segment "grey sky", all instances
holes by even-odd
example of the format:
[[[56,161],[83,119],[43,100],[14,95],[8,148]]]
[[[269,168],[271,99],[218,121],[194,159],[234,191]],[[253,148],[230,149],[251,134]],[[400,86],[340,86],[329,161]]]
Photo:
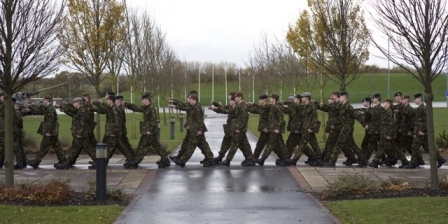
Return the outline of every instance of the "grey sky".
[[[168,41],[178,54],[181,60],[208,62],[219,62],[224,61],[237,63],[242,67],[248,60],[248,54],[261,40],[262,34],[267,34],[270,40],[275,40],[275,38],[284,39],[288,25],[296,20],[301,10],[305,9],[307,5],[307,0],[228,0],[224,1],[220,0],[127,0],[129,6],[147,10],[166,33]],[[374,47],[370,47],[371,55],[367,64],[376,64],[382,67],[387,67],[387,61],[374,56],[382,55]],[[368,28],[374,28],[371,23],[367,20]]]

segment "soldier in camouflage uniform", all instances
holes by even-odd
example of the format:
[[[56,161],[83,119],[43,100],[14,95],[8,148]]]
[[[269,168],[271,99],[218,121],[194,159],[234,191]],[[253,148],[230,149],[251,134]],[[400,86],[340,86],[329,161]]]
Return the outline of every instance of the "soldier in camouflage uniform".
[[[303,121],[301,129],[302,131],[302,137],[297,147],[294,151],[292,159],[288,159],[287,162],[288,165],[293,165],[295,166],[306,148],[309,143],[312,150],[312,156],[315,160],[309,163],[309,165],[314,166],[323,166],[321,151],[316,138],[316,133],[318,133],[320,127],[320,123],[317,116],[317,110],[315,104],[311,102],[311,95],[308,91],[301,94],[302,104],[300,105],[301,109],[301,114]]]
[[[201,104],[198,101],[198,96],[195,94],[190,94],[189,101],[190,107],[188,107],[190,119],[186,128],[190,133],[189,136],[188,147],[187,149],[180,159],[174,158],[174,162],[179,166],[184,167],[186,163],[190,158],[194,152],[195,148],[199,147],[202,152],[206,157],[204,163],[203,161],[203,166],[206,167],[214,166],[213,154],[206,139],[204,134],[207,130],[207,129],[204,123],[204,117]]]
[[[230,163],[234,156],[238,148],[242,151],[245,158],[241,165],[246,167],[255,165],[254,162],[252,153],[251,148],[246,135],[249,116],[246,103],[243,100],[243,94],[240,92],[238,92],[233,99],[234,99],[236,103],[231,111],[233,112],[228,115],[231,117],[231,124],[230,128],[231,138],[231,143],[230,148],[225,161],[220,162],[219,165],[226,166],[230,166]]]
[[[84,100],[84,107],[85,107],[88,114],[89,121],[89,125],[91,129],[91,131],[89,137],[89,141],[90,141],[92,146],[95,147],[96,147],[97,141],[95,135],[94,130],[97,124],[95,121],[94,114],[94,112],[97,112],[97,109],[93,107],[92,103],[91,102],[91,98],[90,93],[85,93],[81,96]]]
[[[401,100],[401,105],[402,105],[399,112],[401,115],[401,120],[398,127],[398,133],[400,133],[401,137],[399,144],[398,150],[404,153],[408,152],[412,154],[413,131],[413,129],[414,109],[409,105],[410,96],[409,95],[405,95]],[[424,160],[420,160],[420,165],[424,165]]]
[[[394,95],[394,97],[396,104],[392,104],[391,107],[394,113],[395,117],[395,125],[397,132],[397,136],[395,140],[395,147],[397,147],[398,148],[394,151],[399,150],[400,146],[400,143],[402,139],[402,136],[399,130],[399,129],[401,125],[403,115],[402,112],[403,106],[401,103],[402,97],[403,99],[403,94],[400,92],[396,92]]]
[[[84,101],[82,97],[77,97],[72,100],[72,109],[69,109],[70,106],[65,102],[61,105],[61,109],[68,115],[73,118],[72,119],[71,131],[73,139],[70,149],[70,152],[66,162],[54,165],[58,169],[68,169],[72,167],[82,150],[84,150],[91,158],[94,162],[96,157],[96,152],[94,147],[92,146],[90,138],[92,130],[91,127],[89,113],[84,105]],[[92,166],[89,166],[89,169],[95,168],[95,164],[93,162]]]
[[[384,109],[381,105],[381,95],[378,93],[373,95],[372,100],[371,108],[370,109],[365,111],[366,115],[370,117],[371,121],[371,122],[366,125],[365,128],[368,132],[370,136],[368,146],[368,151],[365,152],[366,158],[370,158],[372,156],[373,152],[378,150],[378,145],[380,137],[381,115],[384,110]],[[385,160],[385,157],[381,159]],[[382,164],[381,161],[380,164]]]
[[[351,150],[354,146],[352,141],[353,137],[355,113],[354,109],[348,101],[348,92],[341,92],[340,95],[338,107],[341,126],[341,130],[339,134],[338,139],[334,148],[330,161],[324,163],[324,166],[335,167],[335,165],[339,155],[343,149],[346,149],[345,153],[347,158],[345,165],[350,167],[356,160],[354,152]],[[358,156],[359,159],[364,161],[364,156],[361,150],[357,150]]]
[[[286,146],[283,139],[283,135],[282,135],[285,131],[285,124],[283,110],[282,105],[278,103],[279,96],[276,94],[271,94],[270,99],[270,104],[271,104],[268,117],[269,126],[268,130],[270,134],[268,142],[266,146],[260,159],[255,160],[255,163],[257,163],[261,166],[263,166],[265,161],[273,150],[277,155],[280,161],[275,165],[282,166],[286,166]],[[261,108],[260,106],[257,107]]]
[[[116,100],[115,102],[119,111],[119,115],[122,122],[123,122],[121,126],[122,128],[122,132],[123,142],[127,149],[130,154],[131,154],[132,158],[136,158],[136,154],[132,146],[131,145],[127,136],[126,117],[125,108],[122,102],[123,102],[123,96],[119,95],[115,96]],[[157,120],[156,118],[156,122],[157,124]]]
[[[25,151],[23,145],[23,122],[21,106],[20,102],[13,98],[12,100],[15,114],[14,118],[16,125],[17,129],[14,131],[13,135],[14,153],[16,157],[17,164],[13,167],[16,169],[22,169],[26,167],[27,166],[26,161],[26,156]]]
[[[403,168],[412,169],[416,168],[420,165],[422,158],[422,154],[419,147],[422,147],[429,152],[428,148],[427,125],[426,107],[422,99],[423,95],[420,93],[414,95],[414,102],[418,107],[414,111],[415,116],[414,121],[414,136],[415,134],[414,140],[412,144],[412,155],[411,162]],[[437,167],[440,168],[447,160],[441,156],[437,149],[436,151],[437,161]]]
[[[224,134],[220,150],[217,157],[214,158],[215,163],[217,163],[221,162],[230,147],[231,141],[232,138],[230,129],[231,123],[231,117],[229,116],[226,122],[226,124],[223,124]],[[228,98],[229,100],[229,105],[227,105],[223,106],[215,102],[212,102],[212,105],[208,108],[218,113],[229,114],[232,107],[230,104],[231,99],[234,98],[235,92],[229,92]],[[234,99],[233,101],[231,102],[235,103]]]
[[[329,161],[338,138],[340,131],[341,126],[339,118],[339,111],[337,107],[340,95],[340,91],[334,91],[328,100],[328,104],[319,103],[318,105],[316,102],[316,107],[317,109],[328,113],[328,120],[326,124],[325,132],[329,134],[325,143],[325,147],[322,153],[322,159],[325,163]]]
[[[392,107],[393,101],[390,99],[384,99],[384,109],[381,115],[380,138],[379,147],[376,154],[374,159],[367,165],[370,167],[378,168],[379,162],[382,157],[386,154],[388,155],[388,161],[386,165],[391,166],[395,165],[400,154],[397,154],[395,150],[396,149],[395,145],[396,131],[397,133],[394,118],[394,113]],[[406,158],[401,158],[404,165],[408,164]]]
[[[194,94],[197,95],[197,91],[193,90],[188,93],[187,98],[187,103],[184,103],[178,100],[174,99],[170,99],[168,100],[169,104],[169,107],[177,109],[177,110],[186,111],[186,121],[184,125],[185,130],[187,128],[189,124],[191,119],[190,114],[191,105],[189,103],[190,95]],[[181,147],[176,156],[169,156],[170,159],[174,161],[174,159],[180,159],[186,151],[188,149],[188,145],[190,140],[190,133],[188,130],[181,145]],[[200,162],[203,164],[204,160]],[[202,153],[203,149],[201,149]]]
[[[365,108],[359,109],[355,109],[355,118],[362,126],[365,130],[364,136],[361,145],[361,150],[364,152],[365,156],[366,162],[370,159],[369,155],[367,153],[369,150],[369,142],[370,136],[369,132],[366,128],[366,127],[371,121],[370,113],[366,112],[371,109],[371,97],[367,97],[362,100],[363,107]],[[364,167],[365,163],[360,163],[359,162],[358,167]]]
[[[267,102],[268,96],[266,95],[260,95],[259,98],[259,103],[254,106],[250,104],[248,104],[248,111],[251,113],[255,114],[259,114],[259,117],[258,130],[260,133],[256,146],[253,152],[253,156],[255,160],[259,158],[269,139],[269,124],[268,117],[271,105]]]
[[[135,161],[125,164],[125,167],[137,168],[138,164],[142,162],[143,158],[147,155],[150,147],[153,147],[158,155],[162,158],[158,163],[158,168],[165,168],[170,166],[170,161],[169,161],[167,152],[165,151],[157,138],[157,115],[156,110],[151,102],[151,98],[149,94],[144,94],[141,99],[142,103],[142,106],[138,106],[134,104],[124,102],[125,107],[133,111],[143,113],[144,120],[140,122],[140,127],[141,137],[138,145],[136,154]]]
[[[288,119],[287,129],[290,133],[287,139],[286,144],[286,158],[290,158],[292,155],[294,151],[295,147],[297,147],[302,137],[302,126],[303,118],[300,113],[299,115],[300,110],[300,106],[301,102],[300,95],[298,95],[294,97],[292,101],[287,101],[282,103],[287,106],[282,108],[284,113],[289,115],[289,121]],[[305,151],[307,152],[310,150],[309,148]]]
[[[122,135],[121,130],[122,132],[122,127],[121,127],[123,123],[120,118],[119,114],[119,110],[115,104],[115,95],[109,95],[107,98],[107,106],[104,106],[101,100],[98,100],[93,103],[98,109],[99,113],[106,113],[106,119],[105,136],[107,147],[108,153],[107,158],[107,162],[111,158],[117,149],[125,156],[127,161],[130,162],[135,161],[132,155],[127,148],[123,141]]]
[[[39,134],[43,135],[40,150],[36,156],[35,160],[28,160],[27,164],[31,166],[35,169],[38,167],[44,156],[48,153],[50,146],[52,146],[56,154],[58,159],[58,163],[62,163],[66,161],[66,158],[63,151],[58,138],[59,128],[58,117],[55,109],[52,104],[52,96],[44,96],[43,101],[43,107],[39,106],[29,105],[28,108],[31,114],[44,115],[44,120],[41,124],[38,130]]]

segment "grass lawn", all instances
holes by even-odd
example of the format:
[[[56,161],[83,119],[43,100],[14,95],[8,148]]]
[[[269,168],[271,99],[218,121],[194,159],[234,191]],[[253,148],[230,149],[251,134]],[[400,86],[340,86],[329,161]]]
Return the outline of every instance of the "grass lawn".
[[[175,139],[170,139],[170,124],[164,125],[163,120],[160,125],[161,129],[161,140],[162,144],[166,144],[169,152],[173,151],[182,141],[185,135],[185,129],[184,132],[180,132],[179,124],[179,120],[176,120],[175,125]],[[141,113],[127,113],[127,122],[126,122],[128,133],[128,137],[131,144],[135,149],[138,145],[138,142],[140,138],[139,127],[139,122],[143,119]],[[37,134],[38,127],[43,120],[43,116],[24,116],[24,131],[26,131],[26,135],[32,135],[36,141],[37,145],[39,145],[42,138],[40,134]],[[58,115],[58,119],[60,126],[59,134],[59,138],[61,142],[63,141],[71,143],[72,139],[71,132],[71,125],[72,119],[70,116],[63,114],[65,115]],[[101,116],[101,135],[104,135],[105,121],[105,116]],[[185,121],[185,115],[184,117],[184,123]]]
[[[88,223],[113,223],[121,212],[123,208],[118,205],[96,206],[57,206],[45,207],[23,206],[0,205],[0,223],[69,223],[73,224],[77,223],[81,224]]]
[[[326,202],[324,204],[331,212],[335,216],[344,223],[395,223],[419,224],[420,223],[446,223],[448,218],[448,197],[411,197],[409,198],[397,198],[381,199],[359,200],[346,201]]]

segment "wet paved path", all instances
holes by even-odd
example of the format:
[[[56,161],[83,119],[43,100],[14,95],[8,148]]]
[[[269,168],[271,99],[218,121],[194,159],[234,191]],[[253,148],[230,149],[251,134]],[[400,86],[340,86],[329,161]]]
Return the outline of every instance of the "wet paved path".
[[[147,191],[136,199],[124,212],[118,219],[116,223],[320,223],[335,223],[327,214],[325,210],[321,209],[298,185],[288,168],[274,166],[275,156],[270,156],[263,167],[256,166],[247,168],[241,167],[240,163],[244,158],[239,150],[230,167],[220,167],[204,168],[198,162],[204,158],[198,148],[183,169],[175,165],[168,169],[158,170]],[[222,126],[227,116],[208,113],[206,124],[209,131],[205,134],[215,156],[219,150],[223,135]],[[254,149],[256,138],[248,133],[249,141]]]

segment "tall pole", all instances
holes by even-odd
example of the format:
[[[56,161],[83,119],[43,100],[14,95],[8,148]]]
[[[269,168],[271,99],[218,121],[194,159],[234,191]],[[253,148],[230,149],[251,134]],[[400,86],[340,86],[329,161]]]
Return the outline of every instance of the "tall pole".
[[[173,71],[171,66],[171,98],[173,98],[173,86],[174,88],[173,81]]]
[[[253,97],[252,102],[255,102],[255,98],[254,87],[254,82],[255,84],[254,79],[254,72],[252,75],[253,80],[251,81],[253,81],[252,85],[253,83],[252,88],[253,91],[252,92]]]
[[[283,99],[282,94],[282,83],[283,83],[281,79],[280,90],[280,99]]]
[[[388,98],[390,98],[390,58],[389,60],[390,54],[390,39],[388,39],[388,88],[387,92],[388,94]]]
[[[227,68],[224,69],[225,73],[225,90],[226,98],[225,96],[226,102],[225,100],[226,104],[227,106],[228,104],[228,99],[227,95],[228,97],[227,93],[228,95],[227,82]]]
[[[239,92],[241,92],[241,68],[238,72],[239,78]]]
[[[187,88],[186,84],[187,86],[187,80],[186,82],[187,78],[187,62],[185,62],[185,71],[184,76],[185,80],[184,78],[185,91],[184,89],[185,98],[186,100],[187,92]]]
[[[198,96],[199,102],[201,102],[200,98],[200,94],[201,88],[200,89],[201,85],[200,87],[201,80],[201,77],[200,66],[198,66],[198,83],[199,81],[198,86],[199,84],[198,89]]]
[[[214,101],[214,64],[212,67],[212,101]]]

